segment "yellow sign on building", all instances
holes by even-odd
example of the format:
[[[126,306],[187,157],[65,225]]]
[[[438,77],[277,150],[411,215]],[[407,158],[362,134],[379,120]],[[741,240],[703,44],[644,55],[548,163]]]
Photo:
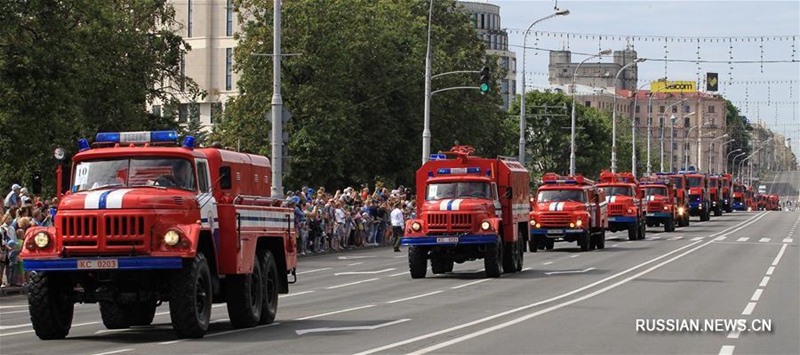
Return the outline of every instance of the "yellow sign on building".
[[[690,93],[696,91],[696,83],[693,81],[655,81],[650,83],[650,88],[651,92],[679,93]]]

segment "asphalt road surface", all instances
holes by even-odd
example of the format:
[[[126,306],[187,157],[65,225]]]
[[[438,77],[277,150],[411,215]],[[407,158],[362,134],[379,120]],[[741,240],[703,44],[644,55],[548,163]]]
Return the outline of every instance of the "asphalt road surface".
[[[662,228],[649,228],[646,240],[630,242],[625,233],[607,234],[606,249],[583,253],[572,243],[558,243],[552,251],[525,254],[524,272],[486,280],[480,261],[457,264],[453,273],[412,280],[408,274],[407,255],[384,248],[301,258],[297,284],[290,286],[290,294],[281,296],[276,324],[254,328],[234,330],[229,324],[224,304],[213,307],[211,329],[204,339],[179,340],[171,330],[167,304],[160,307],[152,326],[110,331],[103,327],[96,304],[76,305],[72,330],[66,340],[40,341],[31,330],[24,295],[0,298],[0,354],[410,354],[641,354],[800,354],[800,256],[798,252],[800,212],[769,212],[735,212],[700,223],[694,217],[690,226],[665,234]],[[800,172],[779,172],[762,180],[770,192],[781,194],[781,200],[800,200]]]

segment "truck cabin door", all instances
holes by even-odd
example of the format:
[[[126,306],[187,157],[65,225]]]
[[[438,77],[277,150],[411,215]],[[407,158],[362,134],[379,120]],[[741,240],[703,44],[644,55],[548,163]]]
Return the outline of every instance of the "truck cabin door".
[[[497,188],[497,184],[493,181],[491,184],[491,190],[494,208],[495,210],[495,216],[502,218],[502,205],[499,200],[499,196]]]
[[[201,221],[203,228],[211,230],[212,235],[216,245],[218,241],[218,218],[216,214],[216,210],[217,204],[213,196],[212,191],[208,163],[206,159],[196,159],[196,164],[198,179],[198,192],[197,199],[201,209]]]

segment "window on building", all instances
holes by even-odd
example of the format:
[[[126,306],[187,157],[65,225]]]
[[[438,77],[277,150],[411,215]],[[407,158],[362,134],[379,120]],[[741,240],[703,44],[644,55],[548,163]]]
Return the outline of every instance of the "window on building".
[[[690,113],[691,111],[691,106],[689,105],[685,105],[684,108],[684,113]]]
[[[511,88],[512,92],[512,96],[515,96],[516,94],[516,80],[512,80]]]
[[[678,143],[672,143],[672,150],[674,151],[678,149]]]
[[[480,29],[485,29],[485,16],[484,14],[480,14]]]
[[[672,113],[677,113],[678,111],[678,106],[676,105],[674,106],[672,106]]]
[[[151,112],[153,116],[160,117],[161,117],[161,105],[153,105],[152,108]]]
[[[502,81],[501,79],[501,92],[502,94],[507,96],[509,91],[509,83],[507,79],[503,79]]]
[[[652,117],[648,117],[647,121],[648,123],[648,125],[652,126]]]
[[[181,91],[185,91],[186,74],[185,71],[186,67],[185,58],[185,54],[181,54],[180,65],[180,81],[179,86]]]
[[[659,113],[665,113],[665,106],[661,105],[663,106],[659,106]]]
[[[212,103],[210,113],[210,124],[214,124],[215,120],[220,119],[218,118],[222,117],[223,111],[223,107],[221,102],[215,102],[217,103]]]
[[[478,27],[478,14],[472,14],[472,19],[473,27],[476,28]]]
[[[226,75],[225,88],[228,91],[232,90],[232,48],[226,48],[226,67],[225,71]]]
[[[640,107],[641,106],[637,105],[635,107],[635,113],[640,113]]]
[[[192,20],[193,14],[193,4],[192,0],[187,0],[188,9],[187,14],[188,12],[187,25],[187,37],[192,37],[193,29],[193,24]]]
[[[684,127],[688,128],[689,126],[690,128],[690,117],[684,117]]]
[[[640,123],[640,119],[639,117],[635,117],[635,124],[637,127]]]
[[[715,113],[715,106],[711,105],[712,106],[708,106],[708,112],[711,113]]]
[[[234,17],[233,15],[234,9],[233,4],[233,0],[227,0],[226,12],[226,36],[232,36],[233,30],[233,21]]]
[[[188,120],[191,121],[196,120],[200,121],[200,107],[199,103],[193,102],[189,104]]]
[[[652,113],[652,106],[648,106],[647,109],[647,113]]]
[[[591,107],[591,101],[585,101],[585,106],[587,107]]]
[[[189,105],[187,104],[179,104],[178,117],[178,122],[181,123],[188,123],[189,111]]]
[[[663,116],[659,116],[659,126],[664,126],[664,118]]]

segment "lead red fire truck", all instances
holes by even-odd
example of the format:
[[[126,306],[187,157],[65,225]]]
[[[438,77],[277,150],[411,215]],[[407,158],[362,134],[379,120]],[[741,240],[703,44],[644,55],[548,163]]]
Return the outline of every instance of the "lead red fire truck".
[[[410,246],[408,256],[411,278],[425,278],[429,259],[434,275],[453,271],[453,264],[483,258],[487,277],[499,277],[501,272],[510,273],[522,270],[530,207],[529,202],[529,173],[518,161],[474,157],[474,148],[467,146],[455,146],[449,151],[436,154],[416,172],[417,200],[418,211],[417,218],[406,221],[405,234],[400,243]]]
[[[580,175],[572,176],[562,176],[552,173],[547,173],[542,178],[542,184],[538,189],[530,219],[531,251],[544,248],[552,249],[555,241],[577,242],[582,251],[588,251],[596,248],[603,249],[605,245],[605,231],[608,227],[608,214],[606,198],[603,189],[597,187],[594,181],[587,179]]]
[[[231,323],[236,329],[274,322],[280,293],[288,293],[288,284],[295,281],[296,251],[293,210],[281,207],[281,201],[270,197],[270,162],[266,157],[213,148],[193,149],[193,138],[188,136],[182,147],[176,147],[177,131],[99,133],[92,149],[85,140],[79,141],[80,151],[73,157],[71,187],[60,203],[53,227],[34,228],[28,231],[21,254],[25,269],[33,272],[28,289],[29,309],[34,330],[40,339],[66,338],[71,326],[75,303],[98,303],[103,324],[111,330],[152,323],[157,305],[168,301],[172,325],[178,336],[184,338],[202,337],[208,329],[212,303],[226,302]]]
[[[678,206],[678,202],[677,191],[671,180],[664,176],[655,175],[643,177],[640,181],[640,186],[645,198],[645,204],[647,226],[653,226],[664,225],[664,232],[671,232],[675,231],[676,224],[680,224],[684,217],[685,209]]]
[[[609,171],[603,171],[600,175],[600,182],[597,186],[604,190],[608,204],[609,224],[608,228],[611,232],[615,232],[627,229],[629,240],[634,240],[645,239],[646,231],[646,225],[638,183],[636,178],[631,172],[613,173]]]

